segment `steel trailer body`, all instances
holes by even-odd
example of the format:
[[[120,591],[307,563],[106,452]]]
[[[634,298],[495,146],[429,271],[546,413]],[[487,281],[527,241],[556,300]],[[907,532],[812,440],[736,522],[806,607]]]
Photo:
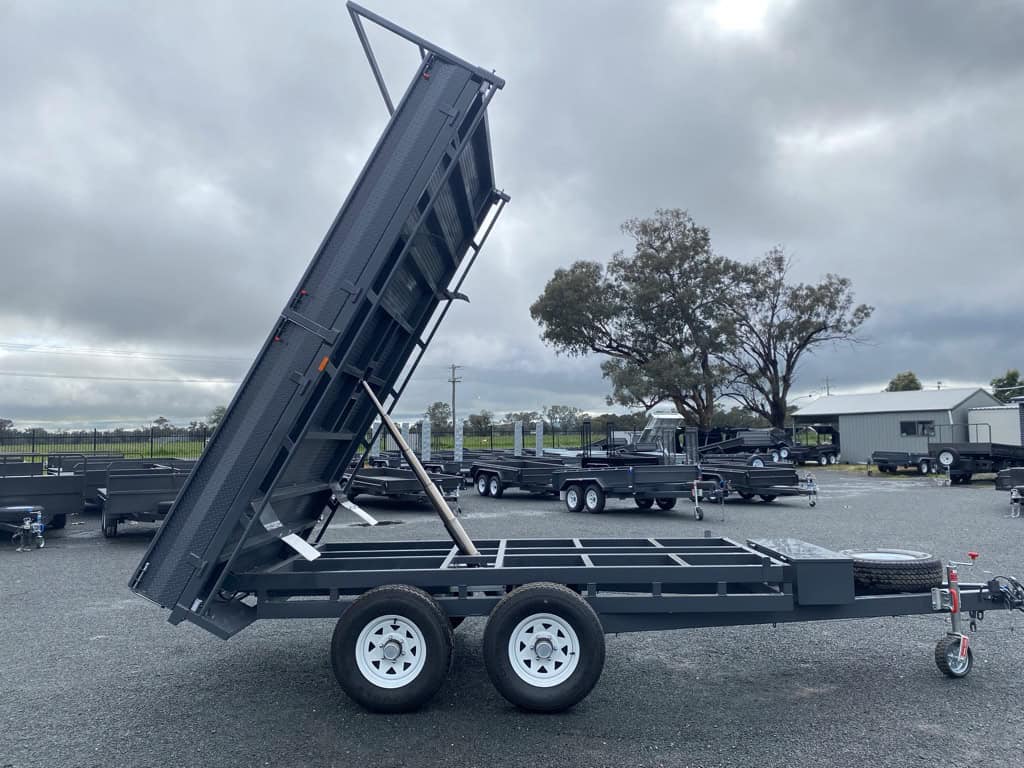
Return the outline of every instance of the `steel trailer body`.
[[[954,483],[968,483],[974,474],[1000,471],[1004,469],[1024,465],[1024,446],[985,442],[930,442],[929,452],[935,459],[937,469],[948,473],[950,480]]]
[[[403,468],[379,467],[359,468],[355,474],[355,478],[349,483],[350,473],[344,474],[344,483],[349,489],[347,495],[350,500],[354,500],[358,495],[372,495],[395,499],[426,500],[422,486],[412,470]],[[458,475],[453,475],[431,472],[430,479],[447,496],[455,495],[462,484],[462,478]]]
[[[566,461],[560,458],[542,457],[516,457],[507,455],[474,460],[469,469],[469,477],[481,496],[500,497],[506,489],[515,488],[528,493],[556,494],[558,490],[553,484],[555,473],[567,468]]]

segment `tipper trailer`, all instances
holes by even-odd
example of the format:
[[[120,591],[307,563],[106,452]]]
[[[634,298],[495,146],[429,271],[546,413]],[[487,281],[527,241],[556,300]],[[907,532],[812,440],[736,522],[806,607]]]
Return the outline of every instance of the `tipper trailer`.
[[[190,621],[226,639],[260,618],[339,617],[330,648],[333,670],[344,691],[369,709],[398,713],[419,707],[437,692],[451,667],[454,625],[466,616],[486,616],[484,659],[490,678],[505,698],[524,709],[557,712],[585,698],[604,667],[604,633],[932,613],[950,615],[952,627],[936,646],[936,662],[944,673],[960,678],[971,670],[973,656],[961,625],[963,613],[1024,606],[1024,587],[1012,579],[993,579],[986,584],[959,584],[956,567],[915,552],[837,553],[794,540],[752,540],[744,544],[721,538],[582,538],[472,540],[436,491],[388,414],[404,387],[398,375],[418,362],[507,197],[495,189],[485,111],[503,80],[349,2],[350,13],[392,116],[370,159],[161,527],[131,578],[131,589],[170,610],[170,622]],[[368,451],[367,430],[376,415],[391,433],[442,518],[451,540],[321,543],[344,488],[339,480],[358,450]],[[392,104],[362,26],[366,18],[418,45],[424,56],[398,106]]]

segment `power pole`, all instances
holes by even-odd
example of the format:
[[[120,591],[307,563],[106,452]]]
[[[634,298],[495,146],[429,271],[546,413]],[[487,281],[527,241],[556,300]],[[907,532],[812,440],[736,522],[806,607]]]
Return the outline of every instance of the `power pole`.
[[[461,382],[462,378],[456,375],[457,370],[464,367],[453,363],[450,367],[451,371],[450,378],[447,380],[452,384],[451,401],[451,409],[452,427],[454,432],[456,421],[456,414],[455,410],[456,400],[456,384]]]
[[[826,396],[830,396],[830,380],[827,376],[824,380],[826,392]]]

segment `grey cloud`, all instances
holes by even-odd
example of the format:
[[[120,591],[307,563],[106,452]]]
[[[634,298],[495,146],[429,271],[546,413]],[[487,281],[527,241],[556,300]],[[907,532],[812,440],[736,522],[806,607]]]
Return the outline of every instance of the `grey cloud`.
[[[868,329],[873,344],[823,351],[805,365],[800,386],[812,390],[826,374],[839,389],[870,386],[909,366],[926,378],[980,382],[1020,360],[1023,351],[1011,308],[1021,283],[1024,197],[1024,51],[1019,44],[1024,7],[1014,3],[781,2],[768,13],[762,34],[724,34],[711,28],[702,3],[529,2],[420,4],[409,1],[379,7],[384,14],[508,79],[491,116],[498,180],[514,198],[465,288],[474,301],[454,309],[399,409],[409,416],[449,394],[443,366],[464,363],[466,405],[503,411],[563,402],[601,408],[606,390],[595,359],[560,359],[542,345],[527,309],[555,268],[578,258],[604,259],[626,245],[619,222],[663,206],[684,207],[711,228],[718,251],[746,260],[781,242],[794,254],[799,280],[834,271],[853,277],[859,298],[879,307]],[[199,2],[144,6],[0,2],[0,147],[0,323],[3,339],[250,358],[322,236],[387,118],[341,3]],[[0,378],[0,411],[22,420],[194,418],[227,399],[230,387]],[[240,378],[246,364],[0,354],[0,370],[174,378]],[[393,90],[401,92],[416,52],[374,33]]]

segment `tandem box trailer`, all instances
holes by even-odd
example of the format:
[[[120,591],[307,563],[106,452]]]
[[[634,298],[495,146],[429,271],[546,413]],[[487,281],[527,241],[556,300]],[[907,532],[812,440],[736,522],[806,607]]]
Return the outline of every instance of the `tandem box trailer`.
[[[309,268],[290,297],[222,420],[131,578],[131,589],[168,610],[172,624],[187,621],[227,639],[259,619],[337,618],[330,651],[334,673],[345,693],[370,710],[399,713],[420,707],[438,691],[452,666],[453,629],[467,616],[486,617],[483,654],[489,678],[506,699],[524,709],[550,712],[568,708],[585,697],[602,674],[606,633],[923,614],[950,617],[950,626],[936,644],[935,662],[945,674],[962,678],[973,666],[965,619],[998,608],[1024,608],[1024,586],[1009,577],[964,585],[954,565],[915,552],[835,552],[791,539],[736,541],[723,538],[606,538],[472,539],[437,491],[388,414],[426,347],[508,197],[495,188],[486,111],[502,79],[349,2],[348,7],[392,117]],[[449,539],[359,542],[322,540],[345,489],[340,479],[357,452],[367,453],[374,438],[366,435],[374,417],[393,436],[442,520]],[[393,105],[363,28],[368,19],[418,46],[424,54],[402,99]]]

